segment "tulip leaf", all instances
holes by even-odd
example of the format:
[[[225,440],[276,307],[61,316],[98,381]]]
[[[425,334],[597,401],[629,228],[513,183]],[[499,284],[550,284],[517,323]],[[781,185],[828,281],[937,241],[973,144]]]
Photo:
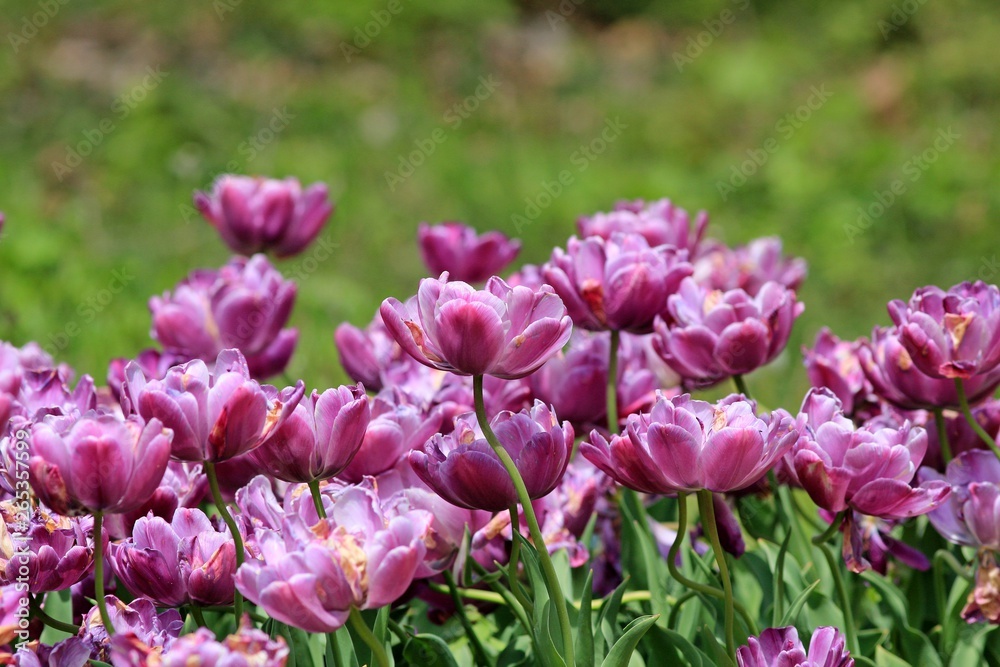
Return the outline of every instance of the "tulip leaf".
[[[662,560],[656,550],[647,524],[644,526],[633,520],[633,528],[641,550],[645,567],[647,585],[649,586],[652,608],[654,613],[665,621],[667,617],[666,600],[666,594],[663,581],[660,576],[663,571]]]
[[[787,611],[782,617],[780,621],[774,624],[774,627],[783,627],[795,624],[799,614],[812,592],[819,586],[821,580],[817,579],[798,594],[789,607]]]
[[[459,667],[447,643],[438,636],[431,634],[418,634],[409,638],[403,648],[403,657],[409,665],[418,665],[422,667]]]
[[[785,562],[792,534],[792,531],[787,531],[778,554],[774,572],[773,587],[773,604],[772,627],[782,627],[782,623],[778,620],[784,617],[784,580]]]
[[[651,656],[655,656],[656,660],[653,664],[666,665],[687,665],[691,667],[714,667],[714,661],[682,635],[672,630],[664,628],[658,625],[654,625],[646,636],[647,640],[652,644]]]
[[[604,660],[601,667],[627,667],[634,651],[642,637],[657,620],[657,615],[639,617],[629,624],[620,638],[613,646]]]
[[[876,648],[875,659],[875,663],[877,667],[913,667],[910,663],[884,649],[884,648],[880,646]]]
[[[308,634],[302,630],[278,621],[274,621],[272,636],[277,635],[284,638],[289,648],[289,655],[286,667],[310,667],[316,664],[310,643]]]
[[[890,612],[895,619],[900,641],[897,650],[908,659],[923,667],[944,667],[941,659],[930,640],[924,633],[910,626],[906,608],[906,602],[901,592],[883,577],[876,573],[869,571],[860,575],[873,586],[880,594],[889,607]]]
[[[704,624],[700,629],[699,633],[702,639],[703,644],[709,654],[712,661],[711,665],[732,665],[733,661],[732,656],[728,655],[724,645],[720,644],[720,641],[715,632],[714,628]]]
[[[986,650],[987,638],[996,630],[998,626],[964,625],[966,631],[951,656],[948,667],[963,667],[967,665],[979,665],[984,664],[984,655]]]
[[[44,610],[50,617],[67,622],[71,624],[73,615],[69,588],[56,592],[50,592],[45,595]],[[47,644],[54,644],[71,636],[70,634],[49,626],[45,626],[40,641]]]
[[[611,628],[617,622],[617,618],[622,599],[631,580],[627,575],[622,582],[609,597],[605,598],[598,615],[596,627],[598,631],[595,635],[595,644],[594,648],[595,660],[599,657],[604,655],[604,649],[605,641],[609,646],[614,643],[615,637]]]
[[[575,651],[577,666],[582,667],[594,667],[595,660],[594,655],[594,643],[592,609],[593,581],[593,570],[588,570],[577,615]]]

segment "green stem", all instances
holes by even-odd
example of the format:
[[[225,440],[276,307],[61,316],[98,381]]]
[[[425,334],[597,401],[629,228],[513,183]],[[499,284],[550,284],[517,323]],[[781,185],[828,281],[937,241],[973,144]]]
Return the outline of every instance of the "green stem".
[[[684,603],[700,595],[697,591],[690,590],[679,597],[676,602],[672,607],[667,622],[667,628],[673,630],[676,626],[677,618]]]
[[[953,459],[947,433],[946,424],[942,408],[939,407],[934,409],[935,420],[941,455],[943,463],[946,465]]]
[[[999,459],[1000,457],[1000,449],[993,437],[988,434],[982,426],[975,418],[971,410],[965,390],[962,378],[955,378],[956,389],[961,410],[967,421],[977,434],[990,448]]]
[[[936,564],[947,564],[957,576],[969,582],[974,581],[974,576],[968,570],[968,569],[960,564],[952,553],[940,548],[935,554],[933,559]]]
[[[204,470],[208,479],[213,499],[223,520],[229,529],[234,543],[237,569],[243,564],[245,556],[242,536],[235,521],[222,497],[219,485],[215,464],[211,461],[204,461]],[[234,613],[238,627],[242,618],[243,612],[243,598],[239,590],[234,590]]]
[[[349,621],[351,628],[371,650],[373,662],[379,667],[389,667],[389,661],[384,647],[375,636],[362,617],[359,611],[355,606],[350,609]]]
[[[736,646],[734,632],[734,603],[731,579],[725,554],[721,544],[713,504],[712,491],[702,490],[698,492],[699,507],[702,518],[702,525],[712,546],[719,569],[725,595],[724,618],[727,653],[735,662],[736,654]]]
[[[513,596],[513,594],[493,579],[487,578],[490,574],[469,554],[466,563],[478,574],[486,579],[486,583],[501,600],[508,606],[518,619],[525,631],[534,643],[534,637],[531,633],[533,629],[524,609]],[[463,590],[463,594],[470,599],[477,599],[487,602],[497,602],[488,598],[489,593],[485,591],[477,591],[467,588]],[[431,584],[432,589],[438,590],[435,584]],[[447,593],[447,589],[441,592]]]
[[[565,596],[562,591],[560,583],[546,546],[524,482],[514,462],[491,428],[486,412],[483,390],[483,375],[476,375],[473,382],[475,404],[477,417],[484,435],[510,476],[523,509],[531,538],[538,555],[549,593],[556,610],[561,632],[565,662],[567,667],[575,667],[574,644]]]
[[[475,632],[473,626],[466,615],[463,602],[459,594],[454,577],[450,571],[446,570],[443,573],[446,580],[451,598],[457,614],[468,639],[473,656],[475,660],[475,664],[489,666],[493,664]]]
[[[114,636],[114,629],[106,606],[104,582],[103,528],[103,512],[95,512],[94,517],[93,529],[94,541],[94,562],[95,592],[96,600],[102,622],[109,637]]]
[[[829,528],[823,533],[813,538],[812,542],[822,553],[831,572],[835,589],[839,599],[844,621],[844,631],[850,652],[855,655],[860,655],[860,647],[854,622],[851,599],[847,592],[843,577],[836,559],[827,542],[839,531],[841,525],[849,509],[838,513]]]
[[[189,608],[189,611],[194,619],[198,626],[203,627],[208,627],[201,609],[198,605],[192,603]]]
[[[319,480],[314,480],[307,483],[314,503],[315,508],[320,519],[326,519],[327,517],[322,500],[322,495],[319,486]]]
[[[737,390],[737,392],[742,394],[748,399],[752,399],[751,395],[746,384],[745,380],[742,375],[736,373],[732,378]]]
[[[606,405],[608,428],[612,434],[618,434],[620,429],[619,415],[617,403],[617,379],[618,355],[620,344],[620,332],[616,330],[610,330],[610,348],[608,366],[608,374],[606,388]]]
[[[33,596],[29,596],[29,600],[32,617],[40,619],[46,625],[60,631],[74,636],[78,634],[80,628],[54,618],[49,615],[44,611],[41,601]]]
[[[526,597],[517,578],[520,556],[520,540],[517,538],[520,533],[518,506],[515,502],[509,510],[512,532],[512,543],[511,552],[507,567],[508,586],[515,597],[529,614],[533,614],[533,605]]]
[[[325,663],[326,667],[344,667],[341,658],[338,642],[336,636],[336,632],[326,633],[327,640],[325,649],[326,657]]]

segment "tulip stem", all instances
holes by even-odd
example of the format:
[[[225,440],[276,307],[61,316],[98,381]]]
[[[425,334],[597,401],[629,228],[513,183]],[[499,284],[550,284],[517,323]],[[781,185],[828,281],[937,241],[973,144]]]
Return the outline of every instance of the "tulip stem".
[[[725,593],[718,588],[689,579],[680,572],[676,565],[677,556],[687,531],[687,493],[678,492],[678,522],[677,535],[668,553],[667,562],[668,569],[672,577],[682,585],[698,593],[719,599],[725,600]],[[741,617],[752,635],[758,634],[755,623],[741,603],[734,600],[734,608]]]
[[[562,591],[556,571],[550,557],[524,482],[514,462],[493,431],[486,413],[483,389],[483,375],[475,375],[473,381],[474,397],[477,417],[481,428],[489,444],[501,461],[511,478],[528,524],[530,536],[536,550],[545,579],[550,597],[555,606],[560,627],[566,667],[575,667],[574,643],[565,596]]]
[[[942,408],[936,407],[934,411],[935,420],[940,450],[943,463],[946,465],[953,459],[947,433],[946,424]]]
[[[712,546],[718,566],[725,596],[724,619],[727,653],[735,662],[736,654],[736,646],[734,634],[734,600],[731,580],[725,553],[722,547],[715,515],[712,492],[708,490],[700,490],[697,494],[703,527]]]
[[[844,631],[850,652],[854,655],[860,655],[860,647],[855,627],[851,601],[846,589],[843,578],[833,553],[829,547],[828,542],[839,530],[849,510],[845,510],[838,513],[829,527],[826,531],[812,539],[813,544],[820,550],[827,562],[839,600],[844,621]],[[849,539],[846,535],[843,539]]]
[[[229,530],[234,543],[237,570],[244,562],[244,545],[241,534],[234,519],[222,497],[219,485],[215,464],[211,461],[204,461],[204,470],[208,479],[213,498],[222,518]],[[238,627],[242,618],[243,612],[243,598],[239,590],[234,590],[234,613]]]
[[[313,480],[307,483],[310,491],[318,517],[322,520],[326,519],[327,515],[322,501],[322,497],[318,480]]]
[[[389,661],[384,647],[364,621],[357,607],[352,606],[349,615],[349,621],[352,629],[370,649],[372,653],[372,661],[379,667],[389,667]]]
[[[509,510],[512,532],[512,544],[510,556],[507,566],[507,571],[508,585],[513,595],[528,613],[532,613],[534,607],[521,590],[521,585],[517,578],[520,556],[520,542],[517,537],[520,533],[519,517],[517,509],[518,505],[514,502]]]
[[[46,625],[60,631],[73,635],[78,634],[80,628],[54,618],[47,614],[44,610],[40,599],[29,594],[29,604],[32,616],[39,619]]]
[[[208,627],[201,609],[198,605],[192,603],[189,608],[189,612],[194,619],[198,626],[203,627]]]
[[[753,399],[752,398],[747,386],[745,380],[741,374],[737,374],[732,376],[733,381],[736,387],[738,393],[740,393],[744,396],[749,400]]]
[[[617,378],[618,356],[620,344],[620,332],[616,330],[610,330],[610,348],[608,364],[608,372],[606,388],[606,408],[609,433],[616,434],[620,433],[620,425],[617,401]]]
[[[456,613],[464,630],[470,645],[471,650],[475,659],[475,664],[489,666],[493,664],[486,652],[465,612],[464,605],[459,593],[454,576],[449,570],[445,570],[443,574],[448,585],[449,593],[456,610]]]
[[[812,541],[814,545],[819,546],[824,544],[834,537],[839,530],[845,517],[846,511],[847,510],[840,512],[835,516],[833,521],[825,531],[821,534],[813,537]]]
[[[95,595],[97,604],[102,622],[109,638],[114,635],[114,629],[106,606],[104,580],[103,528],[103,513],[99,511],[94,513],[93,533],[94,539],[94,561]]]
[[[325,633],[327,638],[326,647],[326,667],[343,667],[343,663],[340,652],[338,641],[336,636],[336,632]]]
[[[961,410],[967,421],[977,434],[990,448],[999,459],[1000,457],[1000,451],[994,438],[988,434],[972,413],[962,379],[956,377],[955,384],[959,403]]]

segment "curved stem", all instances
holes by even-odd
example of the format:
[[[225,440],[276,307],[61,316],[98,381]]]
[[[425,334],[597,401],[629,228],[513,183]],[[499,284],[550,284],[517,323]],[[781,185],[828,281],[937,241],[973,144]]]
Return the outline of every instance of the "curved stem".
[[[946,428],[946,422],[944,417],[942,408],[936,407],[934,411],[935,420],[941,455],[943,463],[946,465],[952,460],[952,454]]]
[[[243,564],[245,556],[242,536],[235,521],[222,497],[219,485],[215,464],[211,461],[204,461],[204,470],[208,479],[214,502],[230,532],[234,543],[237,569]],[[243,598],[239,590],[234,590],[234,613],[238,627],[242,618],[243,612]]]
[[[517,578],[520,556],[520,541],[516,538],[520,534],[519,517],[517,509],[518,505],[514,502],[509,510],[512,532],[512,543],[511,552],[507,568],[508,586],[515,597],[522,606],[527,610],[529,614],[533,613],[533,605],[522,592],[520,583]]]
[[[97,604],[102,622],[109,637],[114,636],[114,629],[106,606],[104,582],[103,526],[103,512],[95,512],[94,517],[93,531],[94,539],[94,561],[95,595]]]
[[[844,510],[836,515],[833,521],[825,531],[821,534],[813,537],[812,542],[815,545],[819,546],[824,544],[827,542],[837,534],[846,515],[847,510]]]
[[[526,614],[525,610],[507,589],[494,580],[487,578],[486,583],[501,600],[515,615],[534,645],[535,640],[532,630],[532,626]],[[465,588],[462,594],[471,599],[479,599],[486,602],[497,602],[478,595],[487,596],[489,592]],[[466,562],[481,577],[487,577],[489,573],[470,554]],[[437,590],[437,584],[430,583],[431,588]],[[449,592],[445,590],[441,592]]]
[[[742,394],[748,399],[752,399],[751,395],[746,384],[745,380],[742,375],[736,373],[732,378],[737,390],[737,392]]]
[[[486,652],[465,612],[464,604],[459,594],[454,577],[448,569],[443,573],[449,589],[449,593],[461,624],[465,632],[471,648],[476,664],[489,666],[493,664]]]
[[[389,661],[384,647],[378,640],[362,618],[359,611],[356,607],[352,607],[349,616],[349,621],[351,628],[362,640],[370,649],[372,653],[372,661],[379,667],[389,667]]]
[[[606,387],[606,407],[608,426],[609,431],[613,434],[618,434],[620,430],[620,425],[617,401],[617,379],[618,355],[620,344],[620,332],[616,330],[610,330],[610,348],[608,364],[608,373]]]
[[[319,486],[319,480],[314,480],[307,483],[314,503],[315,508],[320,519],[326,519],[327,517],[322,500],[322,495]]]
[[[988,434],[972,413],[965,390],[963,380],[956,377],[955,382],[958,399],[961,410],[966,420],[978,435],[990,448],[999,459],[1000,457],[1000,449],[993,437]]]
[[[668,618],[667,625],[668,629],[675,629],[677,618],[682,607],[687,601],[698,596],[698,592],[691,590],[680,596],[672,607]]]
[[[829,528],[823,533],[814,537],[812,542],[821,552],[826,560],[832,576],[835,589],[839,599],[844,621],[844,631],[850,652],[855,655],[860,655],[860,647],[855,627],[850,597],[847,592],[841,572],[836,559],[827,542],[837,533],[849,510],[845,510],[838,513]]]
[[[712,546],[719,569],[725,595],[724,621],[727,650],[728,655],[735,661],[736,657],[736,647],[734,633],[734,603],[732,587],[727,561],[721,543],[713,505],[712,491],[702,490],[698,492],[699,507],[702,517],[702,525]]]
[[[486,412],[483,390],[483,375],[476,375],[473,381],[474,395],[477,418],[487,440],[499,458],[510,476],[523,509],[531,538],[538,555],[549,593],[556,610],[561,632],[565,662],[567,667],[575,667],[574,644],[565,596],[562,591],[560,583],[546,546],[524,482],[512,459],[491,428]]]
[[[933,560],[936,564],[947,564],[957,576],[969,582],[974,581],[974,576],[968,570],[960,564],[953,554],[943,549],[939,549],[934,555]]]
[[[199,627],[208,627],[201,609],[198,605],[192,603],[189,608],[190,613]]]
[[[29,596],[29,600],[32,616],[39,619],[46,625],[60,631],[73,635],[78,635],[80,628],[54,618],[50,616],[44,611],[41,601],[33,596]]]

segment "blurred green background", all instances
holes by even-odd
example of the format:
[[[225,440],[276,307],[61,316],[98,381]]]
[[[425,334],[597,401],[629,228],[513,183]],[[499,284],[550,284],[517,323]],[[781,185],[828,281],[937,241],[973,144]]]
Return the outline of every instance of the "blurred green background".
[[[800,295],[807,305],[787,355],[749,380],[768,403],[796,406],[806,383],[798,350],[823,324],[853,338],[888,320],[884,303],[929,282],[943,285],[998,274],[1000,70],[996,63],[1000,10],[989,0],[808,3],[740,0],[670,2],[589,0],[498,2],[382,0],[331,3],[234,0],[170,3],[5,1],[0,64],[0,208],[8,216],[0,246],[0,337],[19,344],[35,338],[80,370],[103,378],[109,357],[134,354],[150,343],[147,297],[168,290],[193,267],[222,265],[229,256],[212,229],[190,207],[191,194],[225,171],[326,181],[338,208],[323,237],[338,245],[333,257],[302,281],[293,322],[303,334],[290,372],[314,386],[342,381],[331,333],[340,320],[366,324],[385,295],[408,296],[424,273],[413,243],[417,222],[458,219],[518,236],[513,220],[565,169],[574,180],[521,231],[524,261],[541,262],[573,232],[576,216],[610,208],[617,199],[670,197],[686,208],[711,212],[711,234],[735,245],[760,235],[781,235],[787,252],[807,258],[811,274]],[[386,176],[429,140],[435,148],[412,173],[390,188]],[[581,160],[577,151],[597,138],[608,121],[621,128],[601,153]],[[878,215],[879,192],[890,193],[894,180],[902,191]],[[126,277],[124,291],[107,299],[115,270]],[[876,213],[859,226],[859,207]],[[461,117],[454,105],[477,108]],[[60,338],[72,323],[79,332]],[[293,272],[295,259],[278,265]]]

